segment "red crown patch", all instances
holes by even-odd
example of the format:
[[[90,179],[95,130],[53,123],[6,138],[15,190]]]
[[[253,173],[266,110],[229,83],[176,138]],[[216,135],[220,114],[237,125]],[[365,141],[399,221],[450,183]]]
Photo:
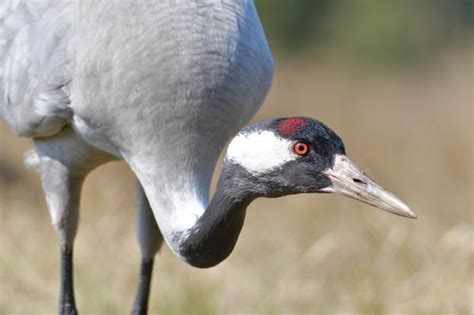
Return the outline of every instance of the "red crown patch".
[[[308,123],[305,119],[296,117],[292,118],[284,119],[284,120],[280,122],[277,128],[278,133],[285,136],[291,136],[293,135],[299,130],[306,127]]]

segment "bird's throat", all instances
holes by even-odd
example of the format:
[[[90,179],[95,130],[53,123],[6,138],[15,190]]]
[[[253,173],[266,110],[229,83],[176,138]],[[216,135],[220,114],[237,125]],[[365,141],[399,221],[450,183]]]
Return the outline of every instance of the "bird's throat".
[[[201,268],[207,268],[212,267],[218,264],[228,257],[232,251],[236,243],[244,222],[247,205],[254,199],[244,193],[227,186],[221,176],[216,192],[209,205],[203,214],[192,228],[182,234],[179,242],[178,253],[185,261],[193,266]]]

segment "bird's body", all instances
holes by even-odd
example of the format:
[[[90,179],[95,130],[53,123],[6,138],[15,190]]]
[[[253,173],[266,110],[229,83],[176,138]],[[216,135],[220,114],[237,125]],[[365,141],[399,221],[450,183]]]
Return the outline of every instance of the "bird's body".
[[[225,144],[258,110],[271,84],[273,68],[272,59],[252,1],[212,1],[174,5],[169,2],[103,1],[65,2],[52,1],[50,6],[28,8],[23,2],[22,13],[32,20],[17,32],[30,40],[18,41],[18,34],[6,50],[2,100],[2,114],[18,134],[37,137],[51,136],[59,133],[65,125],[70,125],[80,138],[97,148],[127,162],[140,180],[154,209],[161,208],[159,224],[165,237],[181,224],[183,228],[190,227],[207,206],[208,189],[216,161]],[[18,60],[19,51],[26,60]],[[169,227],[168,220],[175,222],[174,227]],[[45,10],[40,13],[27,10]]]
[[[8,1],[0,5],[0,114],[16,134],[34,138],[35,148],[28,161],[40,167],[48,206],[62,245],[62,268],[61,313],[75,313],[72,283],[72,246],[77,227],[80,190],[85,176],[94,168],[112,159],[121,159],[128,164],[137,177],[138,237],[143,257],[143,270],[134,310],[137,314],[145,312],[153,258],[161,244],[163,237],[177,255],[194,266],[210,267],[225,259],[232,251],[243,223],[246,208],[256,197],[274,197],[303,192],[336,192],[354,197],[401,215],[414,216],[406,206],[379,191],[360,171],[347,161],[342,141],[323,124],[307,118],[292,118],[267,122],[242,130],[229,147],[215,195],[209,202],[208,190],[217,159],[228,140],[254,116],[269,90],[273,74],[273,61],[253,2],[249,0],[167,1]],[[366,186],[354,187],[353,182],[339,181],[348,176],[359,176]],[[377,193],[383,197],[374,201],[368,197]],[[347,172],[331,172],[336,166]]]

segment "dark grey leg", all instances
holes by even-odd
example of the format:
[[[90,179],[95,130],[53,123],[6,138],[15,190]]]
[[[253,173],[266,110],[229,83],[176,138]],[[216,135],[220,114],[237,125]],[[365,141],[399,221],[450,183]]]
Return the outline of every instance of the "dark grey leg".
[[[148,302],[150,291],[150,287],[152,276],[153,267],[154,259],[147,261],[142,258],[142,261],[137,292],[133,306],[132,315],[146,315],[148,308]]]
[[[137,291],[132,311],[132,315],[143,315],[147,314],[148,304],[152,275],[154,259],[155,256],[162,244],[163,238],[155,220],[153,213],[142,187],[137,180],[136,193],[137,219],[137,236],[142,255],[142,262]]]
[[[61,246],[61,271],[60,269],[61,277],[60,297],[59,306],[59,315],[77,315],[77,310],[75,305],[73,281],[73,246]]]

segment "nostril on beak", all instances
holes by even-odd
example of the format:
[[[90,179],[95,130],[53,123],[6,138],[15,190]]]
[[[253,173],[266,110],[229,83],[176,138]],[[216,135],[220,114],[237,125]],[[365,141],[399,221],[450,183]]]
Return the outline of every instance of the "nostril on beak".
[[[365,184],[367,183],[362,180],[357,178],[353,178],[353,181],[358,184],[360,184],[367,185]]]

